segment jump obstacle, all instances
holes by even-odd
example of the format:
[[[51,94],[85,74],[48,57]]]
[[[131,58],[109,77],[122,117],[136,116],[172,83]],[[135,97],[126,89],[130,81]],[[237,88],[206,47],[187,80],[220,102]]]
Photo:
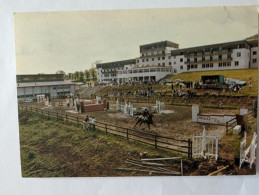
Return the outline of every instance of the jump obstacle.
[[[156,100],[156,106],[143,107],[139,108],[134,108],[132,103],[131,105],[130,101],[128,104],[125,100],[125,105],[120,104],[118,98],[116,101],[116,110],[118,111],[122,111],[127,116],[134,116],[134,114],[141,113],[146,109],[149,111],[154,111],[159,114],[161,114],[165,113],[165,107],[164,103],[160,102],[161,101]]]
[[[217,160],[218,156],[218,143],[219,131],[217,131],[215,136],[210,135],[206,135],[206,131],[204,126],[203,129],[203,133],[199,135],[193,136],[193,149],[192,147],[193,153],[193,157],[204,157],[206,160],[206,158],[215,157],[215,160]]]
[[[245,134],[243,141],[240,144],[240,167],[239,165],[240,169],[245,162],[246,162],[250,164],[250,169],[251,169],[254,162],[256,158],[257,139],[257,135],[256,132],[254,132],[253,137],[251,143],[247,149],[245,149],[246,147],[246,131]]]

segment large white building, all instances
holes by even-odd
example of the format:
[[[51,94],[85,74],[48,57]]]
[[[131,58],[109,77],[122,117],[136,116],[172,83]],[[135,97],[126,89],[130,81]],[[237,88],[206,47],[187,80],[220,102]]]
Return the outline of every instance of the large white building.
[[[180,49],[178,44],[168,41],[158,42],[140,46],[140,56],[135,59],[107,63],[97,64],[97,75],[99,83],[107,82],[118,82],[118,83],[134,81],[157,81],[168,75],[173,75],[185,72],[217,70],[243,69],[258,68],[258,35],[255,35],[246,39],[238,41],[223,43],[202,46]]]

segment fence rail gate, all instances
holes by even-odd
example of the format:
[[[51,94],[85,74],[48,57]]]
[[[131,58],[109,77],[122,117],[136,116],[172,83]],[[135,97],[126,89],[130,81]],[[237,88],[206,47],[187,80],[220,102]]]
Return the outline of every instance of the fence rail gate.
[[[218,143],[219,131],[216,132],[216,135],[212,136],[213,135],[206,135],[206,131],[204,126],[203,129],[203,133],[199,135],[194,135],[193,138],[193,143],[192,147],[193,151],[193,157],[204,157],[205,159],[208,158],[215,157],[215,160],[217,160],[218,156]]]
[[[246,131],[245,134],[243,141],[240,144],[240,169],[245,162],[246,162],[250,164],[250,169],[251,169],[254,162],[256,158],[257,139],[257,135],[256,132],[254,132],[253,137],[251,143],[247,149],[245,149],[246,147]]]

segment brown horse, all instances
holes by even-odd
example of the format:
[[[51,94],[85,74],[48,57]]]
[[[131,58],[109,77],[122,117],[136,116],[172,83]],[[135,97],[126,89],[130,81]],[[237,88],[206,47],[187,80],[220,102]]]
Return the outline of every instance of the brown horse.
[[[151,123],[154,127],[156,127],[153,122],[153,119],[151,119],[155,116],[151,113],[149,113],[145,118],[143,115],[136,117],[137,122],[136,123],[134,127],[135,128],[138,123],[140,127],[143,123],[145,123],[149,126],[148,127],[150,131],[150,127]]]

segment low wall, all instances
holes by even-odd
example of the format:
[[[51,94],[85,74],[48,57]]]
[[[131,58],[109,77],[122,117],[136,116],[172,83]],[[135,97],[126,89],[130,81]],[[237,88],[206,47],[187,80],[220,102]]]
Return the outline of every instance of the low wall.
[[[86,112],[99,111],[103,111],[104,109],[104,104],[92,104],[88,105],[84,105],[84,111]]]
[[[227,121],[231,120],[232,119],[237,117],[233,114],[198,114],[197,117],[197,122],[202,123],[212,124],[225,125]]]

